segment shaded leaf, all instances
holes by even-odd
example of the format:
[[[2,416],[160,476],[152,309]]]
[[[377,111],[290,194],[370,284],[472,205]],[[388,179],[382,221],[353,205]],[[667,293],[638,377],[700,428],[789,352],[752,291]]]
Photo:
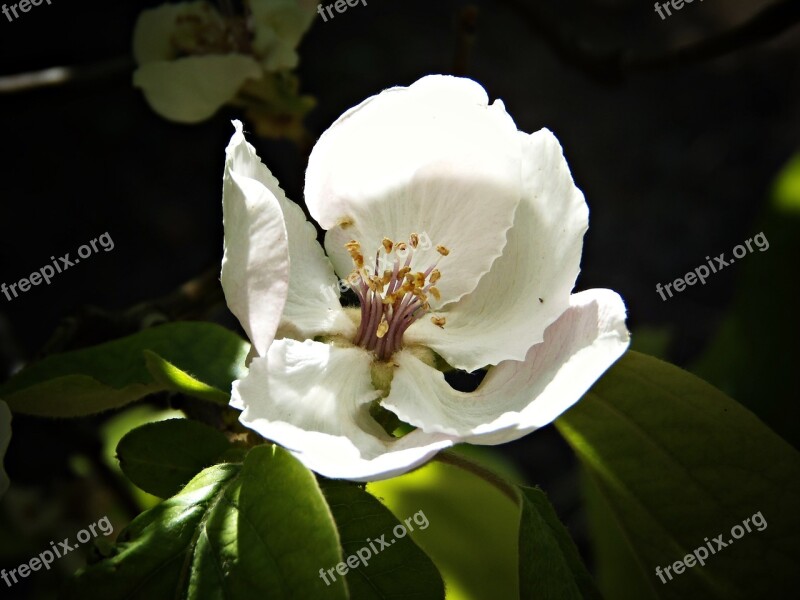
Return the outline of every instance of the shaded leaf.
[[[800,580],[800,455],[762,423],[753,414],[705,382],[676,367],[636,352],[628,352],[592,389],[585,398],[555,423],[576,451],[607,502],[659,598],[740,598],[778,597],[795,592]],[[728,545],[707,559],[705,566],[695,565],[662,584],[654,569],[672,565],[717,536]],[[760,532],[756,528],[731,544],[732,528],[759,513],[769,525]]]
[[[425,530],[431,525],[423,511],[403,516],[410,522],[401,524],[391,511],[361,486],[342,481],[322,480],[321,485],[336,522],[342,544],[344,562],[352,556],[350,566],[357,565],[345,574],[352,600],[384,599],[391,597],[410,597],[421,600],[444,599],[444,585],[436,567],[429,557],[416,545],[406,531]],[[390,546],[386,547],[376,540],[381,540]],[[327,564],[326,570],[336,566]],[[332,574],[338,578],[339,574],[335,570]]]
[[[540,489],[520,487],[521,513],[519,535],[519,564],[520,598],[531,599],[568,599],[601,598],[590,575],[586,569],[570,535],[559,519],[544,493]]]
[[[202,423],[186,419],[171,419],[147,424],[132,430],[123,437],[117,447],[117,454],[122,471],[133,483],[146,492],[166,499],[175,494],[198,473],[212,464],[232,446],[224,434]]]
[[[67,417],[88,415],[119,407],[155,392],[166,390],[179,390],[189,394],[226,403],[232,381],[243,376],[246,370],[244,364],[250,346],[236,334],[215,324],[198,322],[182,322],[168,324],[145,330],[124,338],[88,348],[50,356],[25,368],[0,387],[0,398],[6,401],[13,412],[42,416]]]

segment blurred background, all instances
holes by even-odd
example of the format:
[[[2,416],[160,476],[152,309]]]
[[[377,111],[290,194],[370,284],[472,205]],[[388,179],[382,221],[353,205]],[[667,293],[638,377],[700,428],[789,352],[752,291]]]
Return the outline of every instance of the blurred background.
[[[798,320],[795,313],[800,242],[800,44],[796,8],[770,14],[768,6],[799,4],[748,0],[717,0],[688,4],[663,21],[646,0],[504,0],[478,1],[368,0],[325,22],[318,17],[299,47],[299,88],[318,102],[305,121],[311,142],[346,109],[389,86],[406,85],[429,73],[464,74],[483,84],[492,99],[501,98],[521,130],[530,132],[546,126],[556,134],[591,210],[578,289],[609,286],[626,299],[634,347],[694,371],[752,410],[796,448],[800,440],[796,385]],[[210,319],[235,327],[215,284],[222,252],[221,187],[224,153],[238,109],[227,107],[197,126],[170,123],[155,113],[132,83],[131,35],[139,12],[159,2],[51,0],[10,22],[0,15],[0,282],[12,283],[107,231],[115,245],[11,301],[0,295],[0,377],[5,378],[34,358],[111,339],[171,319]],[[12,440],[4,463],[13,485],[0,503],[0,566],[10,568],[107,514],[118,530],[153,499],[125,484],[113,459],[115,441],[132,426],[181,408],[181,398],[160,396],[120,412],[69,422],[14,416]],[[552,426],[514,443],[491,449],[485,459],[546,490],[590,565],[594,564],[580,474],[572,453]],[[301,203],[308,143],[249,137],[291,198]],[[769,242],[769,250],[755,252],[665,302],[656,292],[656,284],[668,283],[761,232]],[[84,558],[78,551],[8,590],[0,583],[3,597],[48,598]],[[76,67],[77,77],[65,83],[32,89],[11,76],[57,66]],[[709,60],[676,49],[697,44],[721,49]],[[486,533],[501,554],[509,549],[500,523]],[[502,598],[502,572],[488,579]],[[756,28],[739,28],[760,13]],[[475,598],[492,596],[469,584]]]

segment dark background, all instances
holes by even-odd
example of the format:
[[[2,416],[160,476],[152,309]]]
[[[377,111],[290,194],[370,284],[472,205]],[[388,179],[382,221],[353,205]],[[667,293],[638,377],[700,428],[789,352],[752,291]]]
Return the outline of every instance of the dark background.
[[[717,59],[608,77],[597,66],[579,66],[553,38],[596,58],[619,51],[631,57],[668,54],[683,45],[714,37],[747,20],[770,2],[718,0],[691,3],[662,22],[649,1],[597,0],[485,2],[370,0],[325,23],[318,18],[299,49],[301,89],[319,101],[306,123],[317,137],[344,110],[387,87],[410,84],[424,74],[465,72],[503,102],[522,131],[549,128],[557,135],[591,212],[578,288],[610,287],[626,299],[635,346],[698,372],[745,404],[797,447],[798,397],[792,378],[797,368],[796,291],[799,211],[779,213],[771,202],[775,178],[797,150],[800,128],[800,39],[795,28],[758,45],[746,43]],[[169,293],[182,283],[219,264],[222,252],[221,185],[224,152],[237,112],[227,108],[202,125],[173,125],[152,112],[131,82],[131,69],[123,67],[139,10],[159,3],[51,0],[10,23],[0,14],[0,77],[60,65],[91,66],[117,60],[104,73],[58,87],[0,95],[0,282],[11,283],[107,231],[116,245],[112,252],[101,252],[10,302],[0,295],[0,377],[39,355],[65,318],[80,314],[85,330],[61,343],[71,347],[132,331],[143,322],[118,318],[120,311]],[[66,459],[77,450],[96,451],[96,429],[105,417],[63,423],[17,417],[6,464],[13,482],[38,495],[45,508],[50,494],[63,493],[75,476]],[[551,427],[501,449],[531,481],[543,486],[580,540],[583,526],[572,454]],[[762,230],[771,244],[664,303],[654,289],[751,237]],[[291,199],[301,202],[306,153],[288,142],[250,138]],[[0,557],[14,556],[14,540],[4,540]],[[86,318],[87,306],[99,307],[106,318]],[[222,308],[203,315],[230,323]],[[462,18],[467,6],[478,8],[475,20]],[[535,8],[544,21],[532,19],[525,6]],[[473,41],[467,60],[458,47]]]

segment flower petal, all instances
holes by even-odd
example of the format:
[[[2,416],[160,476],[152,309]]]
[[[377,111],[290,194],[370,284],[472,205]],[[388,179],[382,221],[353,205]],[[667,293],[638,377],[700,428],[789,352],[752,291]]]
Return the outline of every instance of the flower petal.
[[[441,76],[428,76],[405,88],[394,88],[378,94],[345,113],[322,136],[312,151],[306,175],[306,199],[311,215],[327,230],[326,249],[341,277],[352,271],[351,259],[343,244],[352,239],[359,241],[366,258],[374,257],[384,237],[407,243],[410,234],[415,232],[430,242],[416,251],[411,267],[423,271],[441,258],[439,289],[444,304],[471,291],[501,253],[521,195],[521,142],[514,124],[499,101],[489,106],[485,90],[472,80]],[[444,258],[437,252],[436,245],[446,246],[452,253]]]
[[[351,337],[355,332],[355,326],[343,311],[339,300],[340,292],[337,279],[330,263],[316,239],[316,230],[306,218],[301,208],[286,197],[277,180],[259,158],[254,148],[245,139],[240,121],[232,121],[236,130],[227,149],[226,171],[255,182],[266,188],[277,201],[280,211],[280,219],[273,214],[272,218],[284,227],[288,239],[289,279],[287,296],[279,328],[283,333],[301,338],[312,338],[321,334],[339,334]],[[261,256],[253,256],[258,263],[255,267],[257,281],[261,281],[253,291],[253,297],[258,300],[262,287],[271,283],[264,279],[284,276],[282,272],[269,273],[276,265],[265,264]],[[276,238],[271,244],[285,243],[285,238],[279,242]],[[258,348],[259,355],[263,356],[265,348]],[[254,229],[251,235],[256,237],[261,234]],[[246,243],[246,239],[237,241]]]
[[[227,155],[223,186],[224,252],[221,271],[221,281],[227,304],[244,328],[258,355],[263,355],[273,340],[279,324],[288,292],[289,266],[289,254],[286,230],[280,205],[274,195],[262,184],[246,175],[247,157],[236,151],[241,143],[235,134],[226,151]]]
[[[174,60],[149,62],[139,67],[134,74],[134,86],[141,88],[152,109],[166,119],[182,123],[197,123],[211,116],[221,107],[235,97],[239,89],[246,80],[260,78],[263,74],[261,68],[253,58],[238,54],[194,56]]]
[[[583,236],[588,227],[588,210],[583,195],[574,184],[559,142],[550,131],[544,129],[531,135],[520,133],[523,143],[523,198],[518,209],[503,252],[472,293],[442,311],[447,324],[441,329],[425,318],[412,325],[404,336],[407,342],[425,345],[435,350],[454,367],[469,371],[506,360],[523,361],[530,347],[541,342],[546,328],[569,307],[570,296],[579,272]]]
[[[452,445],[453,439],[445,435],[414,432],[396,440],[388,436],[369,414],[369,406],[380,394],[371,384],[370,367],[373,357],[359,347],[344,348],[312,341],[299,342],[291,339],[274,341],[265,357],[254,358],[247,377],[233,384],[233,403],[245,407],[239,421],[261,435],[285,447],[309,468],[327,477],[365,481],[387,478],[407,471],[431,458],[438,450]]]
[[[266,71],[273,71],[296,68],[299,58],[295,50],[317,15],[316,10],[317,3],[310,0],[250,0],[249,5],[252,17],[254,33],[253,47],[255,54],[262,58],[261,63]]]
[[[622,299],[612,290],[594,289],[572,295],[570,308],[546,330],[543,342],[530,348],[524,361],[505,361],[492,368],[476,391],[469,394],[451,389],[441,374],[413,356],[412,352],[402,351],[392,358],[399,366],[395,372],[390,394],[381,404],[404,421],[431,433],[438,432],[461,437],[466,442],[478,444],[498,444],[516,439],[551,422],[580,399],[591,386],[628,348],[629,338],[625,325],[625,309]]]

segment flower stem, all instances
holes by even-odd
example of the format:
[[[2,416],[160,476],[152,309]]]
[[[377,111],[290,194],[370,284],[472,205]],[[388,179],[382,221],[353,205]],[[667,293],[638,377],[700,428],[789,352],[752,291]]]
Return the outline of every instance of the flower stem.
[[[516,487],[498,475],[478,464],[450,451],[444,451],[437,454],[434,460],[446,464],[454,466],[471,473],[479,477],[497,489],[518,506],[520,502],[520,497]]]

